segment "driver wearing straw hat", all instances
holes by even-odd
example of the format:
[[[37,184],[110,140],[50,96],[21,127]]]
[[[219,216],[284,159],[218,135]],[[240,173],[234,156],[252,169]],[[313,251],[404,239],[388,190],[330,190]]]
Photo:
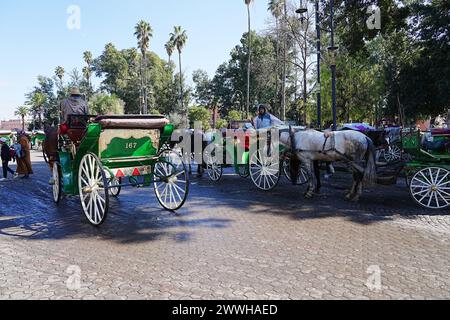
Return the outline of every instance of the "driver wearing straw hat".
[[[61,102],[60,108],[62,115],[62,121],[67,122],[69,115],[89,115],[89,109],[87,104],[85,100],[84,100],[78,87],[73,87],[70,92],[71,94],[69,98],[65,99]]]

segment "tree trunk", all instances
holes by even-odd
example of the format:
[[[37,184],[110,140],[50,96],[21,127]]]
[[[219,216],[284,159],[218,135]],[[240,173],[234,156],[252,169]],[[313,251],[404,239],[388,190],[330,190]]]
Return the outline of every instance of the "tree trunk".
[[[303,77],[303,102],[304,106],[303,115],[303,119],[304,125],[307,125],[307,97],[307,63],[306,59],[307,55],[307,46],[306,33],[305,35],[305,45],[304,54],[305,58],[303,62],[303,70],[304,68]]]
[[[286,90],[287,68],[287,34],[286,30],[287,18],[287,1],[284,1],[284,24],[283,22],[284,27],[283,30],[284,34],[283,55],[284,59],[283,64],[283,74],[282,93],[282,111],[281,118],[284,122],[286,119]]]
[[[139,103],[140,107],[140,112],[139,112],[142,116],[143,112],[143,102],[144,98],[143,89],[144,82],[143,81],[143,57],[141,61],[141,66],[140,70],[141,74],[140,95],[140,99]]]
[[[279,31],[279,22],[277,17],[276,20],[276,60],[275,81],[275,90],[274,107],[278,112],[278,116],[280,116],[282,112],[281,113],[279,102],[279,87],[278,89],[279,83],[279,53],[280,49],[279,38],[280,38]]]
[[[250,9],[250,5],[247,5],[248,17],[248,52],[247,81],[247,97],[246,112],[246,116],[247,120],[249,118],[250,102],[250,82],[251,62],[251,20]]]
[[[25,117],[26,116],[22,115],[22,131],[25,131]]]
[[[187,118],[187,113],[184,107],[184,102],[183,87],[182,68],[181,55],[181,51],[179,51],[179,68],[180,72],[179,76],[180,88],[180,99],[181,111],[185,118],[186,124],[186,126],[188,121]]]
[[[148,113],[147,95],[146,88],[146,54],[144,51],[143,56],[143,71],[142,76],[143,80],[143,104],[144,102],[143,109],[143,113],[146,114]]]

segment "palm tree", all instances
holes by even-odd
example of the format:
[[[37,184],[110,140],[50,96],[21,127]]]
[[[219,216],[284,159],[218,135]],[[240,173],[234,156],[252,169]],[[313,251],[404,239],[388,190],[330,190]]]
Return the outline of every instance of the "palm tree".
[[[47,96],[44,94],[40,92],[35,92],[32,97],[30,103],[34,112],[34,113],[38,115],[38,121],[39,129],[42,129],[43,125],[42,119],[43,109],[44,104],[47,102]]]
[[[55,75],[59,80],[59,82],[57,82],[58,92],[58,98],[61,98],[64,94],[64,90],[63,79],[65,74],[65,70],[63,67],[59,66],[58,65],[55,69]]]
[[[279,63],[280,43],[280,39],[279,20],[283,13],[283,4],[285,0],[270,0],[268,9],[271,13],[275,19],[276,25],[276,55],[275,86],[275,92],[274,103],[278,104],[279,92],[278,88],[279,82]]]
[[[65,71],[63,67],[59,66],[55,68],[55,74],[60,80],[61,82],[64,76],[65,72]]]
[[[171,58],[173,54],[175,47],[174,49],[174,44],[170,41],[169,41],[165,44],[165,48],[168,55],[168,62],[170,66],[171,60]]]
[[[29,109],[25,106],[19,106],[16,110],[14,114],[17,116],[20,116],[22,121],[22,131],[25,131],[25,118],[28,114],[29,113]]]
[[[185,113],[184,115],[187,122],[187,110],[185,110],[184,105],[183,81],[181,56],[182,52],[182,51],[186,44],[188,38],[186,30],[182,30],[181,26],[175,26],[174,28],[174,32],[170,34],[170,40],[169,42],[173,44],[174,48],[176,47],[177,50],[179,55],[179,67],[180,75],[179,79],[180,83],[180,94],[181,110]]]
[[[147,100],[145,87],[146,83],[145,75],[146,61],[146,57],[147,51],[149,47],[150,40],[153,36],[153,31],[149,23],[143,20],[141,20],[135,27],[135,32],[134,34],[137,38],[138,42],[138,46],[141,51],[142,56],[141,67],[141,100],[142,98],[141,105],[141,113],[147,113]]]
[[[250,101],[250,87],[251,57],[251,19],[250,8],[250,4],[254,2],[254,0],[244,0],[244,4],[245,3],[247,7],[248,19],[248,56],[247,77],[247,95],[246,110],[247,116],[246,114],[247,119],[249,117]]]
[[[86,91],[87,99],[88,101],[92,91],[91,81],[92,71],[93,57],[91,52],[90,51],[86,51],[83,53],[83,57],[86,64],[82,71],[85,79],[87,83],[87,89]]]

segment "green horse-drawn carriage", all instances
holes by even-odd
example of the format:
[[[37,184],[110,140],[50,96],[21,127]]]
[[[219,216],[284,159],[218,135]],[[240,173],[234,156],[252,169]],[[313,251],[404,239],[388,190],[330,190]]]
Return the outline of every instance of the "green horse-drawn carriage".
[[[8,145],[12,144],[11,143],[12,136],[12,132],[9,130],[0,130],[0,138],[5,138],[7,141]]]
[[[33,131],[31,135],[31,148],[37,150],[43,150],[43,147],[46,135],[44,131],[38,130],[37,131]]]
[[[450,207],[450,130],[433,130],[427,133],[422,133],[416,129],[412,130],[404,130],[402,139],[404,152],[408,153],[412,159],[406,163],[405,168],[408,178],[409,187],[412,198],[420,205],[426,208],[433,209],[440,209]]]
[[[233,167],[235,173],[244,178],[250,177],[254,185],[259,189],[265,191],[269,191],[274,189],[278,185],[282,171],[288,180],[292,181],[290,170],[290,151],[280,144],[277,143],[272,139],[270,131],[262,130],[246,129],[248,121],[233,121],[228,130],[234,130],[234,134],[223,136],[223,161],[218,161],[219,157],[214,156],[207,156],[206,163],[207,172],[211,180],[218,181],[222,178],[224,167]],[[303,167],[300,167],[296,183],[300,185],[308,182],[308,177]],[[274,151],[278,152],[276,157]]]
[[[79,195],[83,211],[91,224],[97,226],[101,225],[107,217],[110,195],[116,197],[120,194],[121,188],[126,186],[139,187],[154,186],[156,197],[163,208],[172,211],[180,209],[185,202],[189,191],[189,180],[186,168],[179,155],[166,147],[170,141],[174,128],[167,119],[161,116],[102,116],[98,117],[82,116],[69,116],[68,123],[60,126],[58,134],[58,153],[57,160],[53,166],[53,196],[55,203],[59,203],[63,193],[67,195]]]

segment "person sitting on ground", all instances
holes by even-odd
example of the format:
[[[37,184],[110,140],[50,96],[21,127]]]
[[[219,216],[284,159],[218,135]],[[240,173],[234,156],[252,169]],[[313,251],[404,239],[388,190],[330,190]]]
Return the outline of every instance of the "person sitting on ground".
[[[268,106],[266,105],[261,104],[258,108],[258,115],[254,120],[254,126],[257,130],[260,129],[265,129],[270,128],[276,126],[280,126],[284,124],[281,120],[277,118],[268,112]]]
[[[11,160],[10,153],[10,148],[7,144],[7,140],[6,138],[2,138],[0,139],[1,153],[1,157],[3,174],[3,178],[0,179],[0,181],[4,181],[7,180],[7,176],[8,172],[12,175],[14,175],[14,170],[10,169],[8,165]]]

